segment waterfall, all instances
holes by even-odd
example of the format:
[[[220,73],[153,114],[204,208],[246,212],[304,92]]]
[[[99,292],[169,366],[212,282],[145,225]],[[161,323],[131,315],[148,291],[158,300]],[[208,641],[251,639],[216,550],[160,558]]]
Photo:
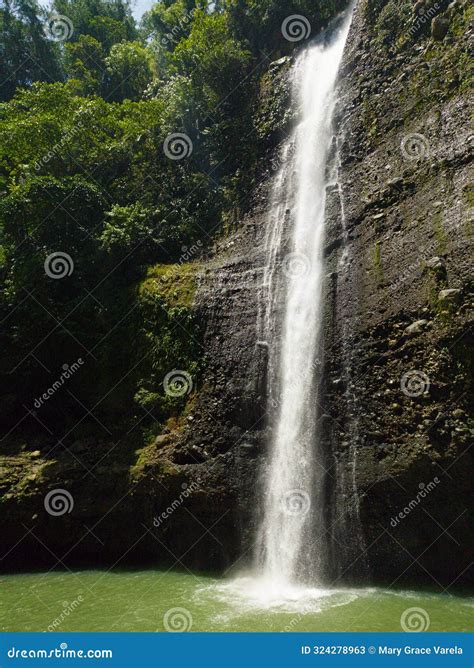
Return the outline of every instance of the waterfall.
[[[318,354],[322,315],[322,285],[324,274],[323,252],[328,155],[333,135],[332,124],[337,76],[350,23],[349,15],[337,31],[333,31],[328,42],[310,46],[299,56],[292,71],[295,103],[300,110],[300,121],[284,149],[283,163],[274,185],[267,240],[267,262],[263,294],[266,310],[261,336],[268,344],[268,391],[270,401],[274,408],[270,425],[272,433],[268,468],[264,490],[263,518],[258,541],[259,569],[270,588],[279,591],[298,583],[319,585],[323,580],[326,557],[324,511],[325,461],[318,442],[317,419],[319,368]],[[285,296],[281,313],[274,307],[283,291]]]

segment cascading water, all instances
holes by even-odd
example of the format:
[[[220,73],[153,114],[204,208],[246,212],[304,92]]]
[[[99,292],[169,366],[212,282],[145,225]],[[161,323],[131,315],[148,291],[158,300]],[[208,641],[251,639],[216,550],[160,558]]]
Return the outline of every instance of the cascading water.
[[[293,70],[295,98],[301,110],[301,119],[284,151],[285,160],[275,183],[267,246],[268,263],[264,279],[266,308],[262,336],[268,343],[269,365],[268,379],[270,400],[275,406],[269,467],[265,485],[264,514],[258,544],[259,568],[269,588],[279,593],[298,583],[318,585],[323,578],[325,557],[324,494],[324,462],[319,448],[316,428],[318,369],[317,357],[322,315],[323,250],[328,157],[332,136],[332,118],[335,102],[335,84],[350,24],[349,15],[327,44],[312,45],[300,55]],[[280,323],[274,323],[276,293],[285,289],[285,301]],[[289,234],[291,249],[285,248],[285,234]]]

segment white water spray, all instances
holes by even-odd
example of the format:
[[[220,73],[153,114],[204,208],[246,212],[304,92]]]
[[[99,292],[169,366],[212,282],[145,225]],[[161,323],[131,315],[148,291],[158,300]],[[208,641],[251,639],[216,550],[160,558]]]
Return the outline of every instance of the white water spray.
[[[331,142],[336,80],[350,24],[350,16],[327,45],[314,45],[301,54],[294,68],[295,92],[301,111],[301,120],[290,143],[294,148],[293,156],[284,163],[276,180],[267,249],[268,264],[265,277],[267,313],[271,313],[277,290],[283,288],[286,294],[279,342],[274,335],[275,327],[271,316],[265,319],[265,337],[269,344],[269,381],[270,395],[276,407],[268,475],[265,489],[264,516],[259,539],[259,567],[269,588],[276,593],[282,593],[298,583],[318,585],[323,578],[325,561],[324,488],[324,465],[318,442],[316,426],[318,371],[317,356],[322,317],[323,252],[328,153]],[[286,255],[282,248],[282,241],[288,224],[291,247]],[[290,206],[288,223],[281,218]],[[282,257],[281,264],[274,261],[279,253]],[[274,274],[281,271],[280,281]]]

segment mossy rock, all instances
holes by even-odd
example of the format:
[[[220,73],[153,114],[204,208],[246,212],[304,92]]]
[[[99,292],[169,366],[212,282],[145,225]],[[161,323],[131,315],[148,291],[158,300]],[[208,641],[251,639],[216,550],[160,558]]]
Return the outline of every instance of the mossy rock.
[[[132,480],[136,480],[146,474],[149,470],[153,469],[155,474],[171,476],[174,476],[178,474],[177,468],[163,458],[159,450],[154,443],[153,443],[135,452],[137,455],[137,459],[135,463],[130,469],[130,476]]]
[[[148,269],[146,277],[141,283],[139,287],[139,293],[140,297],[147,295],[158,295],[163,298],[169,307],[191,307],[194,301],[197,286],[196,277],[201,268],[201,264],[196,262],[191,263],[179,264],[158,264]]]

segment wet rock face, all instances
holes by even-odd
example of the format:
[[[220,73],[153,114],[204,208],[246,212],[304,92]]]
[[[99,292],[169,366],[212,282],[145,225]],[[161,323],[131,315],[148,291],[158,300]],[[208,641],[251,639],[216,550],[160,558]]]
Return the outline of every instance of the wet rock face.
[[[462,76],[450,86],[440,87],[435,76],[441,68],[449,78],[451,58],[459,46],[457,34],[469,34],[468,3],[450,6],[450,27],[441,46],[425,34],[405,31],[399,19],[410,15],[410,3],[399,2],[396,16],[393,2],[375,3],[369,0],[358,4],[343,67],[344,77],[337,113],[341,161],[340,178],[345,217],[341,226],[340,203],[329,208],[328,237],[345,237],[343,258],[339,249],[328,254],[328,268],[336,276],[326,287],[326,413],[333,418],[325,430],[327,445],[334,457],[334,480],[331,504],[333,521],[334,561],[341,576],[392,582],[421,581],[434,586],[472,582],[470,536],[474,530],[468,508],[472,495],[473,452],[469,449],[468,416],[472,393],[469,379],[472,375],[472,295],[470,291],[470,245],[467,231],[472,189],[468,130],[465,122],[469,104]],[[381,28],[390,25],[394,33],[381,40]],[[416,12],[429,10],[429,2],[415,3]],[[415,93],[416,81],[425,82]]]
[[[245,220],[236,234],[222,242],[203,274],[196,298],[196,307],[206,324],[204,347],[207,363],[194,410],[195,419],[183,429],[168,456],[175,464],[187,457],[187,473],[190,481],[205,476],[206,482],[203,486],[203,498],[212,490],[219,489],[221,493],[214,503],[210,496],[206,504],[206,526],[219,523],[222,516],[227,517],[230,526],[213,566],[229,566],[245,552],[250,556],[256,529],[256,506],[260,492],[259,479],[264,452],[266,423],[265,376],[267,351],[264,342],[258,340],[258,304],[265,257],[264,251],[266,198],[268,189],[266,184],[256,196],[252,215]],[[201,453],[202,459],[196,463],[196,451]],[[203,561],[199,566],[208,568],[210,563]]]

